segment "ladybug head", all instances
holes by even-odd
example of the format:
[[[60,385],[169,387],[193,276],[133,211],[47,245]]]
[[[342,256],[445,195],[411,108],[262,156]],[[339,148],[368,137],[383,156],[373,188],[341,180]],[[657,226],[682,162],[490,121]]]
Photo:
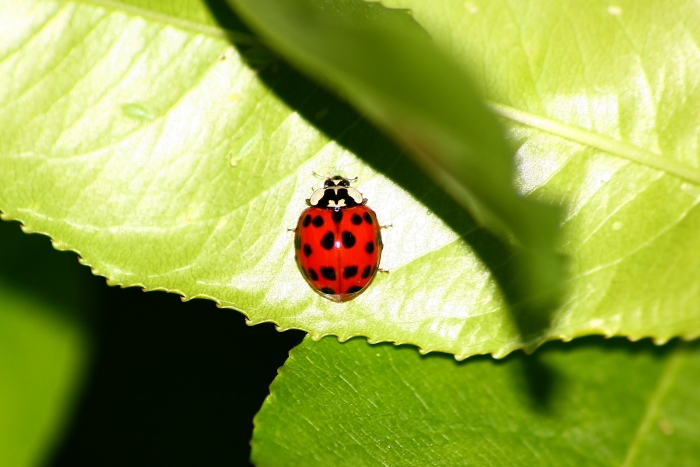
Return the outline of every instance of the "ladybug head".
[[[326,179],[325,183],[324,184],[324,188],[332,187],[334,186],[349,187],[350,185],[350,180],[347,179],[339,175],[337,175]]]
[[[366,200],[359,191],[354,188],[350,187],[350,180],[341,176],[337,175],[327,179],[324,183],[324,187],[315,191],[307,201],[310,206],[313,206],[338,210],[342,208],[350,207],[365,204]]]

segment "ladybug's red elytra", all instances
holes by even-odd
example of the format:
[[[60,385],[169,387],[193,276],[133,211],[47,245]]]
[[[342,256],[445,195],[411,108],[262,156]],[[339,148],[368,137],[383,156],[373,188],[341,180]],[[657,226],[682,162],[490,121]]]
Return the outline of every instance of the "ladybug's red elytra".
[[[353,299],[362,293],[369,286],[377,272],[383,246],[381,237],[380,226],[373,210],[366,206],[367,201],[358,190],[350,186],[350,179],[337,175],[326,179],[323,188],[316,190],[307,201],[309,207],[300,215],[295,232],[295,256],[297,264],[303,276],[313,289],[324,297],[335,302],[345,302]]]

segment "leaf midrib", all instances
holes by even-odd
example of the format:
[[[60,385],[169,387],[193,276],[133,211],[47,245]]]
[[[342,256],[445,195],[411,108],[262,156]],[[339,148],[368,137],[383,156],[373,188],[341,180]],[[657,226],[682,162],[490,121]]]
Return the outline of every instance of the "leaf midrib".
[[[493,102],[487,102],[494,112],[500,116],[512,121],[534,128],[538,129],[582,145],[595,148],[624,159],[661,171],[692,183],[700,185],[700,170],[694,167],[668,159],[657,153],[643,149],[627,142],[618,140],[577,127],[544,117],[533,114],[505,105]]]
[[[117,0],[71,0],[75,3],[81,3],[90,4],[109,9],[119,11],[162,23],[210,36],[229,40],[238,44],[251,45],[259,45],[260,41],[254,36],[216,26],[211,26],[142,8],[125,4]]]

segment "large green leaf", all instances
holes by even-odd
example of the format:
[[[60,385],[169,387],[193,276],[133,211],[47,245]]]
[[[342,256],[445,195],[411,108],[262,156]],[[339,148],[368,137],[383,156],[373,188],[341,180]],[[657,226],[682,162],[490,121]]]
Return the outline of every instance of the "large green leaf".
[[[460,363],[445,355],[420,356],[412,349],[384,344],[372,346],[356,338],[342,345],[329,338],[314,344],[309,338],[294,350],[271,387],[271,393],[256,418],[252,458],[258,467],[285,466],[371,466],[375,465],[412,466],[496,465],[501,466],[623,466],[696,465],[700,454],[698,423],[700,419],[700,348],[695,344],[670,345],[662,350],[651,344],[593,338],[570,344],[549,344],[530,357],[519,353],[497,363],[489,357],[476,357]]]
[[[653,4],[634,4],[645,16],[628,20],[596,5],[575,5],[577,22],[595,25],[595,34],[586,35],[571,27],[554,34],[564,6],[539,2],[526,12],[464,5],[415,3],[416,15],[438,44],[470,68],[502,113],[520,121],[510,131],[519,144],[520,184],[523,192],[572,204],[565,225],[573,277],[565,306],[546,320],[507,307],[517,285],[508,251],[362,118],[257,46],[222,8],[216,17],[233,30],[219,29],[201,2],[6,0],[1,5],[0,47],[0,207],[6,217],[22,220],[29,229],[49,234],[60,248],[77,250],[85,262],[112,283],[175,291],[187,297],[208,297],[245,313],[253,323],[272,320],[282,328],[303,328],[316,338],[330,334],[418,344],[424,351],[441,350],[463,357],[488,351],[501,356],[518,347],[534,347],[543,340],[595,333],[653,336],[662,342],[674,335],[694,338],[700,331],[695,261],[698,187],[691,181],[695,165],[694,76],[699,76],[692,40],[678,41],[680,32],[692,39],[693,8],[657,27]],[[312,293],[295,267],[291,237],[285,230],[293,226],[315,181],[311,171],[352,174],[382,222],[394,224],[386,231],[383,264],[392,273],[379,276],[368,292],[348,304],[333,304]],[[599,48],[599,38],[624,37],[622,26],[659,34],[642,47],[629,42]],[[647,64],[650,75],[669,78],[652,82],[647,100],[635,97],[643,73],[624,60]],[[567,52],[586,44],[594,53],[572,57]],[[528,31],[539,41],[517,42]]]
[[[84,326],[80,314],[80,305],[85,299],[80,275],[74,272],[79,268],[73,255],[60,254],[52,250],[45,238],[29,238],[20,232],[18,226],[0,222],[0,464],[4,467],[27,467],[39,465],[54,446],[61,433],[85,364],[87,346]]]

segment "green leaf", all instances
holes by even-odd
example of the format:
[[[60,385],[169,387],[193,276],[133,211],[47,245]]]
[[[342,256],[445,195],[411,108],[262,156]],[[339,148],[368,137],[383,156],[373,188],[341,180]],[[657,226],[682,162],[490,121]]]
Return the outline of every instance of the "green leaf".
[[[479,356],[460,363],[445,355],[419,356],[412,348],[369,344],[356,338],[342,345],[329,338],[316,343],[307,339],[293,351],[271,387],[271,393],[255,419],[252,459],[257,466],[401,465],[597,466],[694,465],[700,455],[697,422],[700,418],[700,349],[697,345],[677,344],[661,349],[648,342],[632,344],[621,340],[604,341],[597,337],[570,344],[549,344],[533,355],[514,354],[501,361]]]
[[[523,294],[540,298],[544,309],[557,305],[563,280],[557,248],[558,211],[540,202],[520,197],[514,189],[513,151],[504,138],[502,130],[493,114],[486,109],[470,79],[457,65],[434,46],[429,37],[405,11],[385,9],[382,5],[361,0],[298,0],[283,2],[272,0],[228,0],[274,48],[317,79],[329,82],[375,122],[400,141],[442,187],[447,190],[481,222],[508,240],[513,236],[524,248],[523,267],[519,272],[518,283],[525,284]]]
[[[0,228],[0,465],[10,467],[34,466],[43,461],[55,443],[68,413],[85,364],[87,347],[85,331],[79,318],[77,300],[84,299],[76,293],[79,289],[74,271],[77,267],[74,256],[69,259],[73,269],[66,269],[67,262],[57,258],[57,253],[45,260],[37,259],[36,252],[44,253],[51,249],[42,237],[41,248],[37,248],[36,240],[18,239],[27,236],[20,233],[17,227],[1,223]],[[53,294],[49,299],[46,292]]]
[[[0,208],[6,218],[21,219],[29,230],[50,234],[59,248],[77,250],[83,261],[114,284],[174,291],[188,298],[207,297],[244,313],[254,323],[273,321],[281,328],[300,328],[317,338],[333,333],[343,340],[359,335],[453,353],[459,358],[488,351],[500,356],[520,347],[533,348],[544,340],[596,333],[653,336],[659,341],[700,335],[697,277],[698,185],[690,180],[694,175],[697,95],[693,80],[700,72],[694,58],[694,7],[661,14],[654,3],[635,3],[635,16],[613,15],[598,5],[561,5],[542,1],[532,8],[502,3],[478,6],[442,2],[431,11],[417,2],[415,15],[439,45],[470,70],[501,113],[522,123],[510,123],[510,135],[518,145],[519,182],[522,192],[572,205],[566,217],[564,250],[571,258],[570,290],[563,307],[547,318],[506,305],[517,301],[518,278],[512,274],[516,261],[500,241],[476,225],[464,210],[354,111],[263,51],[224,9],[215,15],[228,29],[219,28],[203,2],[8,0],[0,3],[0,43]],[[315,180],[311,171],[359,176],[358,186],[388,228],[382,265],[392,273],[378,276],[370,290],[352,302],[339,305],[324,300],[309,289],[294,265],[292,238],[286,229],[294,225]],[[651,94],[635,94],[644,81],[642,70],[649,70]],[[641,155],[656,151],[653,169]],[[575,17],[581,23],[563,28],[561,21]],[[571,54],[580,45],[588,54]]]

